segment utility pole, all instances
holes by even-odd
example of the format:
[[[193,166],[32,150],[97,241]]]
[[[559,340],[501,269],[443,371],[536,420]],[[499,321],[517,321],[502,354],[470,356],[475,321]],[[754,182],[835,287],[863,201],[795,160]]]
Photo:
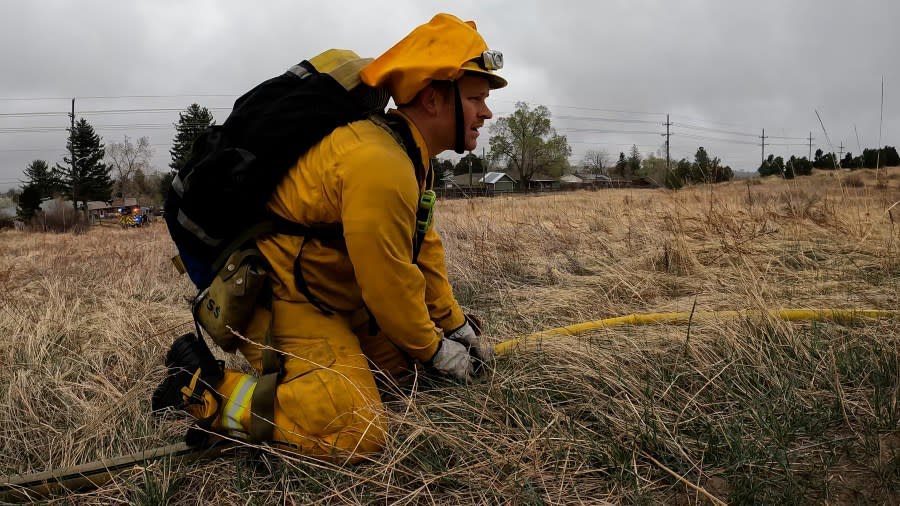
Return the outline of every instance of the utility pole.
[[[839,148],[839,155],[836,166],[841,167],[842,159],[843,161],[843,155],[842,157],[844,147],[841,140],[841,142]]]
[[[765,141],[766,137],[765,134],[765,130],[763,127],[762,131],[761,140],[762,140],[761,145],[762,155],[761,159],[761,163],[765,163]]]
[[[666,126],[666,135],[665,133],[666,141],[666,168],[667,174],[670,170],[670,130],[669,128],[672,124],[669,118],[669,114],[667,114],[667,119],[665,124],[664,122],[664,126]]]
[[[811,131],[809,134],[809,155],[808,159],[811,160],[812,160],[812,141],[813,139]]]
[[[74,149],[74,124],[75,102],[74,96],[71,101],[70,128],[70,157],[71,175],[73,206],[77,213],[77,186],[79,179],[75,168],[76,161]]]

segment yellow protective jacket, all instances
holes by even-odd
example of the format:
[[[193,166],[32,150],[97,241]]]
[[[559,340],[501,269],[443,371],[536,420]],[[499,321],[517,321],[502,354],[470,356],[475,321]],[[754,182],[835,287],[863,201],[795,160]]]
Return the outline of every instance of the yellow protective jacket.
[[[442,243],[433,226],[427,233],[416,264],[411,263],[416,214],[421,191],[426,183],[417,181],[415,169],[405,150],[385,127],[372,120],[361,120],[338,128],[302,156],[278,186],[268,205],[269,209],[284,218],[305,225],[342,224],[344,240],[312,239],[303,247],[299,263],[303,277],[313,296],[334,310],[351,313],[367,307],[385,334],[403,351],[422,361],[430,360],[437,349],[440,338],[436,325],[445,330],[455,329],[464,323],[464,315],[454,297],[447,277]],[[258,246],[271,265],[274,293],[279,300],[302,302],[308,299],[295,287],[294,264],[303,242],[301,237],[278,234],[258,241]],[[390,111],[406,120],[422,154],[423,166],[428,167],[429,155],[423,139],[413,123],[397,111]]]

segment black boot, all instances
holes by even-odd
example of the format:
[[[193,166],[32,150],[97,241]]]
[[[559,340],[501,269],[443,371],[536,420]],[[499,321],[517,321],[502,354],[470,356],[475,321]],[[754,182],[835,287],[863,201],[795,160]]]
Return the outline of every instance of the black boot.
[[[168,375],[152,394],[152,411],[157,412],[169,408],[177,410],[183,409],[192,402],[198,402],[202,399],[202,395],[207,388],[214,388],[222,379],[224,375],[224,362],[216,360],[204,341],[193,333],[187,333],[175,340],[167,354],[165,363],[168,369]]]

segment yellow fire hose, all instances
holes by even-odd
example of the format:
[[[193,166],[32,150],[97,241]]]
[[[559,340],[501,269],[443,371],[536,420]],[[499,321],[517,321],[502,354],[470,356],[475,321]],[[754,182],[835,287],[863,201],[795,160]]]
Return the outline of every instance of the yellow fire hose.
[[[849,321],[859,318],[891,318],[900,316],[900,311],[892,310],[854,310],[832,309],[774,309],[766,310],[680,312],[634,314],[587,322],[545,330],[537,333],[504,341],[496,345],[494,349],[497,355],[504,355],[521,346],[547,338],[563,336],[574,336],[591,331],[606,328],[626,325],[669,324],[718,321],[739,318],[767,317],[789,321]]]
[[[117,475],[154,460],[168,458],[173,464],[216,455],[235,447],[237,443],[224,442],[216,447],[203,449],[192,448],[183,443],[145,450],[131,455],[105,459],[70,467],[26,475],[13,475],[0,478],[0,501],[27,501],[94,488],[108,482]],[[496,355],[505,355],[518,348],[543,339],[564,336],[574,336],[594,330],[625,325],[668,324],[718,321],[737,318],[767,317],[789,321],[816,321],[826,320],[844,322],[860,318],[892,318],[900,316],[900,311],[888,310],[797,309],[782,309],[758,311],[717,311],[634,314],[555,328],[501,342],[494,347]]]

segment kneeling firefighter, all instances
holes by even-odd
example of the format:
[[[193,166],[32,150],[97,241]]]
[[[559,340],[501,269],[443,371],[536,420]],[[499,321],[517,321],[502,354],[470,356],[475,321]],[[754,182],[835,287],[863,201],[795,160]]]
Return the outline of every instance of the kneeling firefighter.
[[[154,395],[204,421],[208,430],[255,441],[269,440],[307,455],[353,461],[384,447],[386,424],[375,376],[396,379],[409,372],[415,360],[435,372],[465,381],[475,374],[481,361],[491,360],[491,347],[483,346],[453,295],[447,276],[442,241],[430,223],[434,197],[429,159],[446,150],[474,150],[482,124],[493,115],[485,103],[490,91],[507,85],[494,71],[502,67],[502,53],[490,50],[473,23],[441,13],[350,76],[352,80],[389,91],[398,109],[339,127],[307,151],[286,174],[268,202],[268,210],[287,221],[307,226],[338,225],[343,232],[334,237],[275,233],[261,238],[255,243],[269,265],[272,301],[255,309],[238,348],[261,376],[222,369],[205,347],[184,336],[169,350],[168,364],[194,373],[167,378]]]

